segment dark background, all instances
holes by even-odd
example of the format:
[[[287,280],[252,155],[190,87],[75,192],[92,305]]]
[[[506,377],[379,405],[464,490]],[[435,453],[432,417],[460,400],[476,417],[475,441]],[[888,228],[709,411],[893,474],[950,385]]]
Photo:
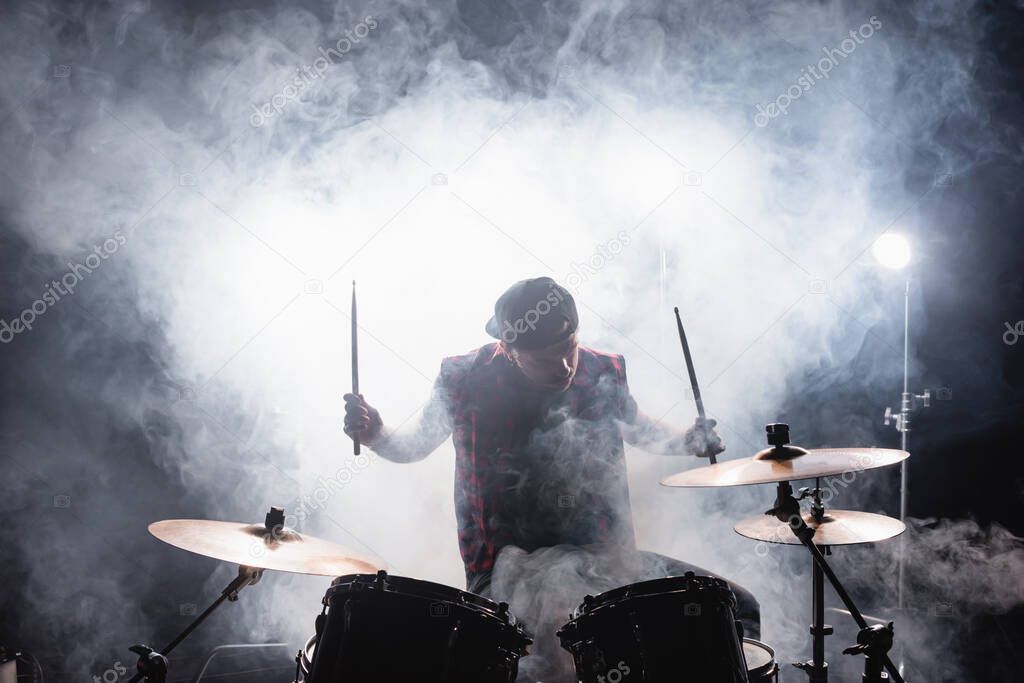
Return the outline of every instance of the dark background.
[[[978,11],[987,18],[986,57],[973,74],[990,127],[1002,145],[921,201],[929,233],[915,236],[924,266],[913,282],[911,299],[912,391],[932,389],[932,406],[916,414],[913,423],[909,515],[924,520],[973,518],[985,529],[995,525],[1024,536],[1024,387],[1024,343],[1004,344],[1005,325],[1024,319],[1024,253],[1022,239],[1024,156],[1020,132],[1024,67],[1024,10],[1014,3],[982,3]],[[39,613],[47,593],[26,594],[26,587],[48,583],[28,579],[41,568],[13,549],[73,519],[82,534],[97,526],[133,533],[141,521],[126,512],[146,505],[156,518],[202,516],[205,503],[179,482],[164,481],[160,500],[151,500],[146,483],[163,477],[155,463],[179,426],[153,414],[143,427],[118,423],[88,389],[107,371],[96,358],[117,359],[124,377],[105,377],[129,397],[140,391],[136,377],[148,378],[145,390],[178,391],[163,359],[169,351],[158,326],[134,306],[132,276],[111,267],[93,276],[104,283],[93,291],[122,292],[119,301],[78,296],[48,312],[46,323],[32,332],[39,344],[11,344],[0,348],[0,398],[3,402],[2,443],[34,443],[41,453],[48,447],[48,434],[72,434],[93,446],[101,442],[118,457],[119,477],[68,493],[77,501],[70,511],[53,506],[52,472],[28,458],[3,455],[5,525],[0,526],[0,643],[38,658],[49,680],[83,680],[62,673],[70,625],[96,620],[117,644],[143,639],[158,645],[187,623],[190,615],[166,616],[178,609],[182,586],[202,585],[217,563],[197,561],[168,576],[155,557],[134,556],[109,533],[82,545],[83,566],[96,573],[105,565],[127,566],[152,580],[140,614],[94,600],[88,592],[52,608],[69,613],[67,621]],[[898,434],[880,422],[885,406],[898,406],[900,386],[896,381],[887,396],[866,390],[858,379],[897,338],[902,311],[901,285],[894,284],[890,320],[868,336],[853,364],[820,366],[809,376],[791,378],[781,416],[794,425],[794,440],[815,444],[826,438],[829,423],[851,408],[864,415],[877,415],[875,444],[895,446]],[[968,664],[979,680],[1010,680],[1018,670],[1013,646],[1023,639],[1021,607],[1003,613],[945,617],[968,641]],[[12,207],[0,205],[0,316],[9,320],[61,264],[54,256],[35,252],[12,226]],[[487,64],[497,59],[508,32],[529,30],[533,3],[458,3],[461,22],[450,29],[459,33],[466,55]],[[215,619],[181,649],[177,672],[192,672],[199,657],[214,644],[231,640],[231,624]],[[278,650],[276,659],[253,654],[225,659],[224,671],[279,666],[267,680],[284,680],[290,673]],[[509,88],[544,89],[541,69],[510,75]],[[210,9],[207,3],[183,3],[185,8],[210,13],[249,5],[239,0]],[[953,147],[961,134],[952,115],[947,129],[936,133]],[[55,344],[65,344],[72,329],[76,343],[61,357],[46,352]],[[933,180],[908,173],[903,182],[910,188],[924,187]],[[98,653],[92,671],[98,673],[113,665],[107,652]],[[54,583],[79,568],[62,567],[54,571]],[[871,588],[854,580],[859,595],[870,602]],[[68,460],[68,471],[88,470],[87,462]],[[800,680],[800,674],[790,670],[785,680]],[[252,672],[236,680],[258,680]],[[914,150],[926,160],[930,149]],[[132,665],[127,651],[120,662]]]

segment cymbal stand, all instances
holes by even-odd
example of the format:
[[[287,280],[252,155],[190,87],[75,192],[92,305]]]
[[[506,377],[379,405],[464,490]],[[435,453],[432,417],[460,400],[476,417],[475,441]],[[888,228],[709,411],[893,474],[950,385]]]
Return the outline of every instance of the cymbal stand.
[[[888,622],[887,626],[878,624],[860,629],[857,638],[858,644],[843,651],[845,655],[865,654],[865,667],[861,683],[881,683],[890,680],[883,670],[886,654],[893,645],[893,622]]]
[[[864,653],[868,656],[863,681],[867,683],[877,683],[891,680],[895,683],[904,683],[904,680],[888,656],[887,652],[892,643],[890,622],[890,637],[887,644],[866,621],[827,562],[821,550],[813,541],[815,531],[803,520],[799,501],[793,494],[792,486],[788,481],[778,482],[775,504],[766,514],[771,514],[781,521],[788,524],[796,537],[811,553],[816,567],[829,582],[861,630],[858,636],[858,646],[843,652],[850,654]],[[882,672],[883,667],[891,674],[891,679]],[[818,615],[816,605],[815,616],[816,623]],[[809,673],[813,673],[813,666],[804,670],[810,669]],[[785,438],[788,442],[788,433]]]
[[[824,573],[812,557],[812,624],[809,630],[812,637],[812,657],[809,661],[794,663],[795,667],[802,670],[808,675],[810,683],[828,683],[828,665],[825,659],[825,637],[834,633],[833,628],[824,623],[825,604],[824,599]],[[821,497],[820,478],[816,478],[814,489],[800,488],[797,501],[812,496],[811,513],[813,519],[819,524],[824,518],[825,509]],[[831,554],[828,546],[822,546],[825,555]]]
[[[129,650],[138,655],[137,672],[128,682],[132,683],[145,680],[149,683],[166,683],[167,667],[167,655],[182,642],[211,614],[226,600],[232,602],[237,601],[239,591],[246,586],[256,584],[262,576],[263,569],[240,565],[238,575],[221,593],[219,597],[199,615],[176,637],[158,652],[143,644],[134,645]]]

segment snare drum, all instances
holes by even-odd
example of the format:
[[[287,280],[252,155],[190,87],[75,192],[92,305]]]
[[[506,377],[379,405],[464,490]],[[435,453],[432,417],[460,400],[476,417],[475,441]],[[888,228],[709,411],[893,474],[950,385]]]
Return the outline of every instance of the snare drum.
[[[516,677],[519,658],[526,654],[531,637],[515,620],[504,603],[499,605],[479,596],[435,583],[390,575],[382,571],[375,575],[351,575],[336,578],[324,597],[324,611],[317,619],[316,643],[307,643],[303,658],[310,660],[307,683],[339,683],[346,680],[364,683],[399,681],[470,683],[512,683]]]
[[[779,668],[776,662],[774,649],[759,641],[747,638],[743,639],[743,651],[746,662],[749,683],[778,683],[778,676]]]
[[[741,640],[742,629],[735,616],[735,598],[726,581],[689,572],[684,576],[652,580],[621,587],[595,597],[589,596],[575,611],[571,620],[557,633],[562,645],[573,657],[578,680],[582,683],[599,683],[603,681],[672,681],[702,683],[746,683],[748,676]]]

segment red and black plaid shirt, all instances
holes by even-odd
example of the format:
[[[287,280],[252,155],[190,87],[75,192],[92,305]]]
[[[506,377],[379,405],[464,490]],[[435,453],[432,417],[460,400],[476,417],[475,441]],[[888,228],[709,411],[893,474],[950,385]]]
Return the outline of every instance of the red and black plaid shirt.
[[[499,550],[510,543],[527,550],[562,544],[611,543],[634,547],[622,438],[616,420],[633,421],[637,406],[629,394],[623,357],[580,347],[578,368],[571,386],[564,392],[534,389],[494,342],[464,355],[445,358],[435,386],[435,406],[446,411],[452,425],[456,460],[455,499],[460,548],[468,580],[490,573]]]

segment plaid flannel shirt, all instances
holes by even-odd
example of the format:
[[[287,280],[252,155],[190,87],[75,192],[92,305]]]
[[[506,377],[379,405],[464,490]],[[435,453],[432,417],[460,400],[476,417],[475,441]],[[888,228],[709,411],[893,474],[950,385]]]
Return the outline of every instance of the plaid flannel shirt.
[[[490,573],[499,550],[510,543],[528,550],[564,543],[576,545],[606,543],[635,548],[626,477],[623,442],[616,420],[631,422],[636,417],[636,405],[628,391],[623,357],[580,347],[578,368],[571,386],[564,392],[542,392],[531,390],[521,373],[494,342],[467,354],[444,359],[434,389],[434,405],[450,421],[456,456],[455,504],[460,548],[468,580]]]

